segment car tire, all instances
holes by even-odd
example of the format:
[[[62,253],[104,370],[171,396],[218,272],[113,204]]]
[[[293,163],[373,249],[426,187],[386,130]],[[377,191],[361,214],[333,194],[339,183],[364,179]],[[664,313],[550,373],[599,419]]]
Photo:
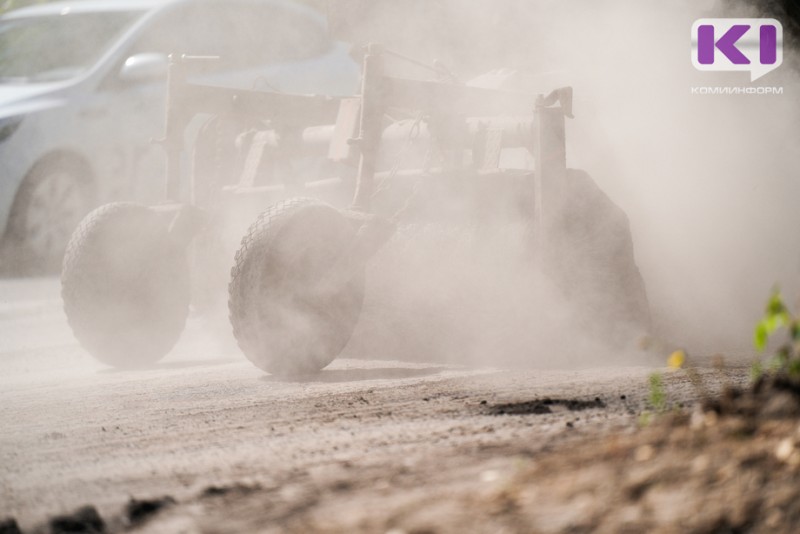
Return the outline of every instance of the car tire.
[[[364,299],[365,277],[363,266],[340,287],[327,291],[318,291],[315,283],[322,279],[353,240],[357,230],[348,219],[335,208],[314,199],[299,198],[283,201],[266,210],[250,228],[237,253],[229,287],[229,312],[235,338],[245,355],[258,367],[272,374],[285,376],[314,373],[328,365],[346,346],[358,321]]]
[[[148,366],[158,361],[173,348],[184,328],[190,304],[191,286],[185,245],[174,242],[169,234],[169,219],[162,213],[132,203],[112,203],[100,207],[88,215],[75,231],[67,248],[61,277],[63,302],[68,321],[76,337],[84,348],[97,359],[112,366],[126,368]]]
[[[91,209],[93,202],[90,173],[87,168],[76,160],[61,158],[53,158],[37,163],[20,185],[11,209],[4,245],[4,258],[9,274],[22,275],[42,275],[58,273],[70,236],[85,214]]]

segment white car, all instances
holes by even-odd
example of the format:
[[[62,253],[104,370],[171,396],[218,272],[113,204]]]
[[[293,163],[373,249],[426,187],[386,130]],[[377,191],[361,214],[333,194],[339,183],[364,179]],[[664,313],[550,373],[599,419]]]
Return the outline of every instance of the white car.
[[[69,235],[85,213],[96,205],[116,199],[131,199],[146,203],[160,200],[163,188],[163,152],[152,140],[163,136],[168,54],[212,55],[221,58],[201,74],[229,86],[308,94],[347,95],[356,93],[360,68],[350,56],[348,45],[330,39],[324,17],[312,9],[284,0],[84,0],[48,4],[16,10],[0,18],[0,251],[0,272],[51,272],[58,269]]]

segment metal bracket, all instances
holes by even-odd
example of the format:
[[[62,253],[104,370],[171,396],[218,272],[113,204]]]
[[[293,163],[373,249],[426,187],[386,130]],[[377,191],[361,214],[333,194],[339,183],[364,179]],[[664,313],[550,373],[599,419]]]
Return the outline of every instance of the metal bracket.
[[[537,98],[536,107],[551,107],[558,103],[565,117],[570,118],[575,118],[572,113],[573,95],[573,88],[568,86],[566,87],[558,88],[552,91],[546,96],[540,94]]]

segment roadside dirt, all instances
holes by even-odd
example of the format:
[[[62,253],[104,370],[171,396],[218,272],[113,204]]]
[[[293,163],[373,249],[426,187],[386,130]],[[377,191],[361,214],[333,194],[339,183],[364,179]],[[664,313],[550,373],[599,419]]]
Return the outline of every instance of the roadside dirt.
[[[409,484],[402,499],[369,491],[331,492],[311,510],[299,514],[289,523],[291,531],[361,532],[796,532],[800,524],[798,472],[800,468],[800,429],[796,418],[797,398],[783,400],[753,414],[746,413],[753,398],[746,395],[718,413],[709,406],[686,414],[668,415],[645,428],[634,431],[616,430],[563,443],[536,453],[514,444],[493,458],[479,458],[469,467],[454,461],[426,468],[447,473],[432,476],[424,486]],[[238,515],[247,517],[267,495],[261,494],[239,502]],[[211,523],[210,531],[220,531],[220,523]],[[220,517],[211,511],[210,518]]]
[[[518,439],[477,443],[466,440],[447,446],[419,445],[409,455],[384,457],[380,445],[371,461],[324,462],[273,482],[212,486],[178,504],[170,497],[149,501],[133,501],[108,524],[108,531],[163,532],[385,532],[397,533],[478,532],[795,532],[800,519],[798,507],[800,459],[797,397],[761,404],[756,412],[749,411],[758,397],[746,394],[718,403],[697,404],[695,411],[662,415],[657,421],[638,429],[619,420],[600,422],[601,401],[550,400],[546,403],[467,403],[475,416],[487,414],[534,428],[539,424],[534,418],[549,414],[530,406],[564,407],[559,416],[565,430],[550,429],[544,439],[536,430],[519,431]]]
[[[756,395],[718,396],[725,387],[745,387],[749,381],[749,368],[727,365],[723,371],[699,367],[702,389],[685,371],[662,371],[669,404],[677,409],[643,424],[642,414],[648,410],[648,375],[655,370],[644,366],[561,370],[510,370],[340,359],[319,375],[286,382],[261,373],[238,354],[208,343],[201,323],[190,321],[190,331],[174,354],[150,370],[117,372],[91,361],[71,339],[55,300],[37,298],[5,303],[0,311],[0,429],[0,532],[406,532],[695,532],[796,531],[800,523],[796,505],[800,486],[800,413],[795,392],[785,392],[766,404]],[[700,410],[706,396],[723,400]]]

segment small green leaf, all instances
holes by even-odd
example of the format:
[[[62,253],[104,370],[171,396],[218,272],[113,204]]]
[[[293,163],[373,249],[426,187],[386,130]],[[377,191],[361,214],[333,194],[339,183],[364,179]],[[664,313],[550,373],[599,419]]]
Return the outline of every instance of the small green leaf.
[[[763,352],[765,350],[769,334],[764,319],[756,325],[754,333],[753,343],[755,347],[759,352]]]
[[[766,310],[766,316],[769,317],[777,315],[786,313],[786,308],[779,290],[775,289],[768,302]]]
[[[786,310],[772,315],[765,316],[762,320],[758,322],[755,329],[753,342],[755,347],[758,351],[763,351],[766,347],[769,336],[782,327],[790,324],[791,318]]]
[[[790,333],[792,340],[796,341],[800,341],[800,322],[796,319],[790,323],[789,328]]]
[[[796,358],[789,362],[788,367],[788,373],[794,378],[800,376],[800,359]]]
[[[777,330],[779,328],[788,325],[791,321],[791,317],[786,310],[771,317],[770,322],[771,329],[770,334]]]

